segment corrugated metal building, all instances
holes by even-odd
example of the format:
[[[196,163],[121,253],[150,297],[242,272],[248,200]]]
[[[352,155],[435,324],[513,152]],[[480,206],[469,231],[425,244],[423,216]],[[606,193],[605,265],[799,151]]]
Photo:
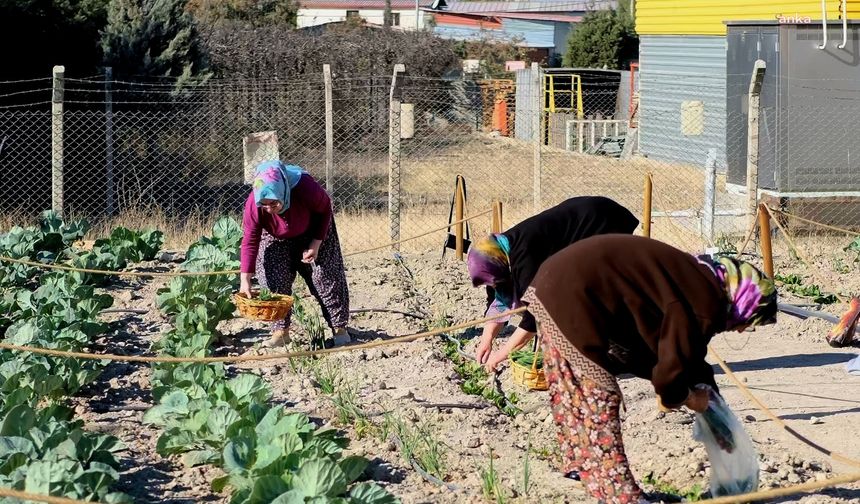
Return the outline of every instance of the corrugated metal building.
[[[703,35],[726,36],[726,21],[773,20],[801,17],[820,21],[822,13],[820,0],[636,0],[635,11],[637,32],[641,35]],[[826,0],[828,20],[837,20],[840,14],[841,0]],[[849,19],[860,16],[860,0],[846,0]]]
[[[575,24],[581,21],[586,5],[564,0],[509,2],[481,2],[449,0],[436,0],[431,7],[423,10],[434,15],[434,33],[442,37],[458,40],[468,40],[495,39],[500,41],[515,42],[520,46],[531,49],[534,56],[546,58],[560,57],[565,52],[568,37]]]
[[[691,36],[657,36],[645,35],[640,37],[639,105],[639,131],[640,151],[643,155],[660,160],[681,162],[695,165],[704,164],[709,148],[718,149],[717,170],[725,170],[725,125],[726,57],[724,37]]]
[[[682,2],[665,0],[637,0],[635,6],[636,29],[640,37],[640,81],[639,128],[641,153],[654,159],[699,165],[704,164],[709,147],[718,150],[718,171],[726,171],[726,22],[734,20],[774,20],[780,22],[820,22],[822,14],[820,1],[814,0],[686,0]],[[832,20],[839,19],[841,6],[838,0],[827,0],[827,17]],[[860,16],[860,0],[847,0],[848,17]]]

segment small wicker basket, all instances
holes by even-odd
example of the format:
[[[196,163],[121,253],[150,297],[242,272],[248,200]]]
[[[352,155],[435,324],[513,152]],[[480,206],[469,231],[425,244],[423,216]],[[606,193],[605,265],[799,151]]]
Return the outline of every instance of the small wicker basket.
[[[531,367],[520,364],[509,358],[514,382],[519,385],[524,386],[531,390],[538,390],[543,391],[549,389],[543,368],[537,369],[537,360],[538,352],[536,352]]]
[[[257,298],[249,298],[241,293],[234,294],[234,300],[241,316],[249,319],[267,321],[273,321],[285,318],[292,308],[293,304],[293,297],[288,295],[280,294],[271,294],[273,299],[264,301]]]

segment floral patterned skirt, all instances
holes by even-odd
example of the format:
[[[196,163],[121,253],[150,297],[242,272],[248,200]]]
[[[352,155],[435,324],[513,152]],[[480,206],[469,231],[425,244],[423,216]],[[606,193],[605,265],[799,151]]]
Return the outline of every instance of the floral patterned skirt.
[[[561,332],[531,290],[522,299],[529,304],[529,309],[536,317],[544,351],[544,360],[554,421],[557,425],[564,473],[577,472],[587,491],[601,503],[610,504],[637,503],[643,495],[630,469],[623,445],[620,416],[622,396],[616,380],[611,374],[580,353]]]

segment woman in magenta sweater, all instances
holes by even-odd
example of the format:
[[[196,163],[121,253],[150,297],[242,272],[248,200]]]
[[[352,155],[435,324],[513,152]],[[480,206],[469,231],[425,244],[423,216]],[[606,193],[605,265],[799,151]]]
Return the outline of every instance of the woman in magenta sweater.
[[[255,272],[261,285],[276,293],[291,294],[296,274],[300,274],[321,306],[323,315],[333,334],[335,346],[351,342],[346,328],[349,320],[349,294],[344,265],[329,195],[308,173],[299,168],[276,160],[261,163],[256,167],[253,189],[246,202],[243,220],[243,236],[240,258],[240,292],[251,297],[251,279]],[[264,345],[269,347],[286,344],[289,340],[290,314],[285,320],[274,322],[272,336]]]

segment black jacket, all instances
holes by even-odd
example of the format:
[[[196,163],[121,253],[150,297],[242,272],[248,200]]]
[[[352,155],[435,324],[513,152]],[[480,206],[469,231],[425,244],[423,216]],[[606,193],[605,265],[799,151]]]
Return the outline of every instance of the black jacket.
[[[515,302],[519,301],[534,278],[542,263],[552,255],[573,243],[595,235],[606,234],[632,234],[639,223],[638,219],[628,210],[611,199],[600,196],[583,196],[571,198],[523,221],[504,232],[510,243],[509,259],[512,276],[512,296]],[[518,327],[531,332],[536,332],[535,319],[529,312],[525,312]],[[495,290],[491,287],[487,287],[487,309],[495,298]]]

